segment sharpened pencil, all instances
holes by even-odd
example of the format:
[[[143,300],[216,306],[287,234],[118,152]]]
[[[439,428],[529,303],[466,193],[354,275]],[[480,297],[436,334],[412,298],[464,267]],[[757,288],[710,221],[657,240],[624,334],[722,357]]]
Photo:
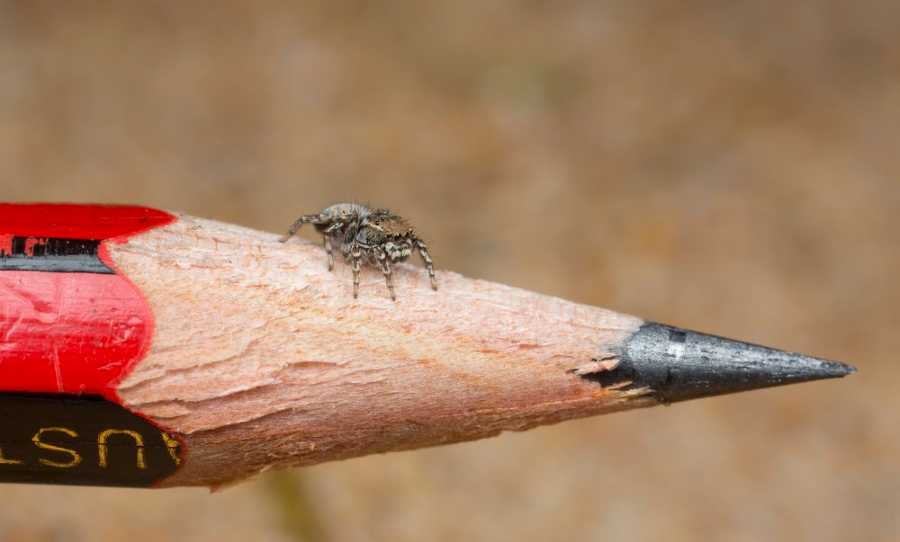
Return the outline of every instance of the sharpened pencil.
[[[46,406],[9,435],[0,435],[0,481],[147,486],[223,486],[272,468],[307,465],[369,454],[471,440],[580,417],[759,388],[844,376],[855,370],[848,365],[716,337],[438,270],[439,291],[432,291],[427,272],[411,265],[398,265],[393,276],[398,298],[392,302],[379,270],[363,268],[358,299],[353,299],[349,268],[339,262],[329,272],[321,245],[300,241],[280,244],[279,235],[194,217],[134,207],[4,205],[0,209],[0,294],[0,336],[8,337],[0,356],[0,405],[26,413],[35,400]],[[98,401],[134,416],[133,422],[105,422]],[[94,401],[91,422],[78,416],[79,402]],[[56,320],[48,325],[47,312],[56,312]]]

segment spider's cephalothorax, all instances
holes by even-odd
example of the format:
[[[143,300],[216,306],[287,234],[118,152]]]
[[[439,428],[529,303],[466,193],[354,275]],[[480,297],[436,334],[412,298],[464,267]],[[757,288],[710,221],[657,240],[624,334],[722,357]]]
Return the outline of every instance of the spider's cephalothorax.
[[[323,238],[328,260],[328,269],[332,270],[334,261],[333,250],[337,249],[352,266],[353,274],[353,298],[358,296],[359,274],[361,264],[368,263],[376,265],[382,270],[392,299],[396,300],[390,264],[408,259],[414,250],[418,251],[429,273],[432,289],[437,289],[433,262],[427,251],[427,246],[415,233],[406,220],[383,209],[374,210],[360,204],[342,203],[328,207],[318,214],[301,216],[281,239],[284,243],[298,231],[303,224],[313,224]]]

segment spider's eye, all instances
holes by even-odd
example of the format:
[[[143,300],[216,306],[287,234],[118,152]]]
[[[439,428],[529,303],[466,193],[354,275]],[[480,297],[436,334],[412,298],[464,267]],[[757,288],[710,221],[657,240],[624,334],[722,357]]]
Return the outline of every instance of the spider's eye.
[[[374,223],[375,226],[379,226],[381,225],[381,221],[380,220],[376,220]]]

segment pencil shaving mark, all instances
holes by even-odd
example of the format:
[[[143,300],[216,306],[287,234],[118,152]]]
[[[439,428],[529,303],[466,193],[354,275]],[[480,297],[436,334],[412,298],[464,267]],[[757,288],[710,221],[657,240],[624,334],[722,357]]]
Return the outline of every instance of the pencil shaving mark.
[[[593,359],[588,363],[580,366],[572,370],[573,373],[579,376],[583,376],[597,373],[605,371],[610,371],[616,368],[620,361],[617,356],[608,356],[594,359]]]
[[[237,343],[232,339],[230,348],[223,348],[217,352],[203,352],[202,361],[188,366],[177,366],[178,360],[159,355],[164,352],[172,352],[176,356],[185,354],[183,348],[174,350],[171,346],[153,350],[156,362],[153,367],[145,367],[138,377],[128,379],[120,385],[118,389],[133,389],[142,386],[152,387],[156,383],[163,379],[179,379],[182,375],[195,376],[207,373],[221,373],[232,374],[236,368],[238,370],[247,368],[247,359],[252,358],[262,336],[254,336]],[[225,341],[223,337],[216,342],[221,346]],[[190,340],[202,340],[192,335]],[[221,371],[223,367],[233,369]]]
[[[189,434],[206,430],[210,427],[223,427],[236,424],[255,423],[259,420],[278,413],[288,411],[299,416],[311,410],[304,405],[315,404],[321,412],[332,412],[340,408],[347,398],[343,397],[336,399],[322,392],[332,386],[350,386],[370,386],[387,382],[390,371],[382,371],[327,362],[307,361],[290,362],[262,378],[253,371],[246,372],[244,377],[237,379],[243,386],[227,389],[217,389],[208,393],[193,393],[208,379],[216,379],[215,375],[194,374],[189,375],[192,379],[179,386],[166,386],[166,396],[178,390],[177,396],[166,399],[143,403],[134,401],[132,407],[155,418],[159,418],[182,433]],[[140,387],[128,391],[129,398],[146,397],[160,396],[158,386],[143,391]],[[190,417],[190,412],[207,411],[210,418],[205,425]],[[284,397],[286,389],[293,390],[288,398]]]
[[[603,389],[610,390],[625,391],[630,392],[637,391],[641,392],[640,395],[650,394],[654,391],[649,388],[634,388],[634,382],[627,380],[621,381],[604,387]]]
[[[182,404],[199,404],[220,399],[239,397],[243,394],[251,393],[256,394],[261,390],[278,384],[277,379],[272,377],[262,378],[232,378],[225,381],[221,387],[213,391],[207,390],[207,393],[201,394],[193,393],[196,387],[195,382],[188,378],[174,379],[173,383],[165,388],[166,393],[162,400]],[[137,389],[129,393],[129,397],[135,398],[139,397]],[[144,396],[152,396],[152,389],[144,389]],[[142,404],[133,398],[134,404],[128,407],[137,409],[137,405]],[[155,415],[154,411],[140,412]],[[191,396],[190,400],[183,399]]]
[[[193,411],[185,405],[175,401],[160,401],[149,403],[137,403],[131,407],[139,410],[143,413],[152,413],[153,418],[165,419],[169,420],[189,415]]]
[[[232,390],[217,397],[197,401],[181,399],[167,400],[154,403],[137,403],[129,406],[153,417],[166,420],[167,425],[174,428],[181,434],[188,435],[205,429],[191,423],[190,414],[200,409],[209,409],[211,415],[221,423],[216,427],[224,427],[252,422],[286,410],[282,405],[272,407],[272,398],[279,387],[277,382],[270,382],[242,390]],[[295,406],[287,410],[298,412],[303,411]],[[236,406],[246,407],[236,411]],[[246,408],[247,404],[256,408]],[[235,411],[242,413],[235,415]]]

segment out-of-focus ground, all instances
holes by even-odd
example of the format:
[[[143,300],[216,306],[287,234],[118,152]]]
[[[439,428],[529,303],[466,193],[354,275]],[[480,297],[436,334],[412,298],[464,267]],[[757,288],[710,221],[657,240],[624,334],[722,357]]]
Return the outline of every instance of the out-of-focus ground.
[[[0,541],[342,541],[567,540],[896,541],[900,535],[900,286],[900,4],[885,0],[575,2],[457,0],[452,2],[94,2],[0,1],[0,197],[7,201],[136,202],[279,232],[299,214],[350,198],[398,208],[423,232],[439,267],[682,326],[856,364],[860,373],[846,378],[583,420],[474,443],[366,458],[273,474],[213,495],[198,489],[154,491],[26,486],[0,486]]]

